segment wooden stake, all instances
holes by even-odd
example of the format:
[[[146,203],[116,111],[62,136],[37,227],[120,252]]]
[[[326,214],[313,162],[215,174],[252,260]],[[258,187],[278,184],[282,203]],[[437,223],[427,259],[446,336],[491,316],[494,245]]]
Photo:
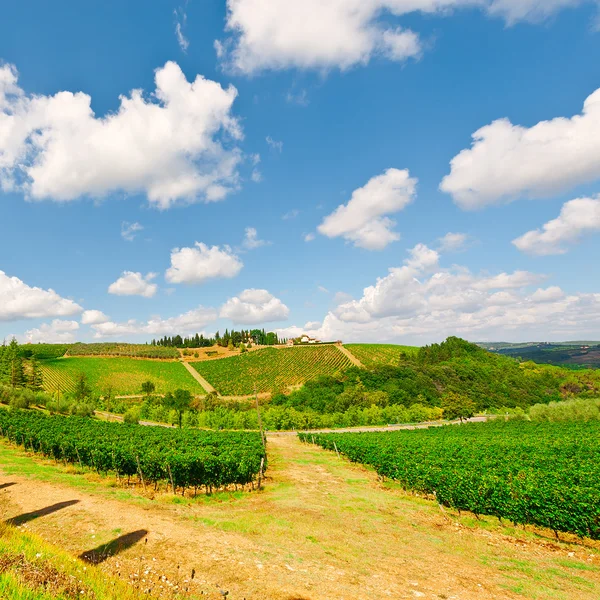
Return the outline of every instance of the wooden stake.
[[[167,462],[167,468],[171,483],[173,492],[173,494],[176,494],[172,473],[170,467],[170,466]]]
[[[336,453],[338,457],[338,459],[340,458],[340,454],[338,450],[335,442],[334,441],[334,446]]]
[[[136,454],[136,460],[139,474],[143,485],[144,491],[145,493],[146,491],[146,487],[141,468],[139,458]]]

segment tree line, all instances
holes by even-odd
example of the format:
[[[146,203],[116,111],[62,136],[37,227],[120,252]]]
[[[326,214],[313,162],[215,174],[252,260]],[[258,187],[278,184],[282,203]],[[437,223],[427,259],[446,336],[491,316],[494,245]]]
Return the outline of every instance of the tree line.
[[[226,347],[232,346],[236,348],[243,344],[247,347],[253,345],[277,345],[281,343],[285,343],[285,340],[280,340],[278,336],[275,332],[266,332],[265,329],[242,330],[238,331],[226,329],[222,336],[218,330],[213,338],[203,336],[205,335],[196,333],[194,336],[184,337],[178,334],[173,336],[165,336],[159,339],[152,339],[151,346],[173,347],[180,348],[194,348],[211,347],[215,345]]]

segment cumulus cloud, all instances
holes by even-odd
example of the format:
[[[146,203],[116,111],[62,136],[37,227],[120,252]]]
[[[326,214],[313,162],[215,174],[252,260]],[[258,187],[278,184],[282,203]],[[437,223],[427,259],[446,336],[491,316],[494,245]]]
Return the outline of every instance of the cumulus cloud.
[[[81,323],[85,325],[92,325],[106,322],[111,319],[101,311],[97,310],[85,310],[81,317]]]
[[[43,318],[73,315],[82,312],[83,308],[73,301],[62,297],[50,288],[46,290],[38,287],[31,287],[18,278],[8,276],[4,271],[0,271],[0,321],[11,321],[32,318]]]
[[[364,65],[377,56],[399,62],[419,57],[423,46],[417,33],[390,23],[387,17],[398,17],[417,12],[429,14],[450,15],[453,9],[479,7],[488,14],[502,18],[509,24],[524,20],[542,20],[569,6],[576,6],[590,0],[319,0],[291,0],[266,2],[262,0],[227,0],[226,38],[215,42],[217,54],[227,67],[234,71],[250,74],[265,70],[290,68],[328,70],[335,68],[346,70],[354,66]]]
[[[144,228],[140,223],[136,222],[131,223],[124,220],[121,225],[121,235],[124,240],[129,241],[133,241],[138,233],[144,229]]]
[[[303,235],[303,238],[306,243],[311,242],[315,240],[315,234],[311,232],[308,233]]]
[[[151,96],[135,89],[127,96],[121,96],[119,109],[103,117],[97,117],[91,109],[92,97],[82,92],[61,91],[53,95],[30,95],[18,86],[17,69],[11,65],[0,66],[0,187],[5,191],[21,190],[31,200],[51,199],[60,202],[71,201],[83,196],[100,198],[116,191],[145,194],[152,205],[165,209],[176,203],[208,202],[220,200],[238,186],[238,166],[242,154],[233,144],[243,136],[238,121],[230,112],[238,91],[232,85],[225,89],[219,84],[199,75],[190,84],[176,62],[168,62],[155,72],[156,89]]]
[[[146,322],[142,322],[132,319],[125,322],[116,322],[110,321],[93,325],[95,338],[116,337],[124,337],[135,335],[173,335],[177,334],[186,335],[198,333],[208,324],[214,321],[217,317],[216,309],[200,306],[176,317],[163,319],[159,316],[153,317]]]
[[[245,289],[239,296],[231,298],[221,307],[219,316],[222,318],[229,318],[236,324],[250,325],[285,320],[289,317],[289,308],[265,289]]]
[[[79,329],[79,324],[75,321],[55,319],[50,323],[44,323],[39,327],[28,330],[21,336],[16,336],[20,343],[71,343],[77,340],[75,332]]]
[[[456,204],[465,210],[476,209],[502,202],[509,202],[521,197],[539,198],[551,196],[580,184],[600,179],[600,88],[585,100],[583,112],[570,118],[560,117],[547,121],[542,121],[529,128],[513,124],[507,119],[499,119],[473,133],[473,143],[471,148],[463,150],[451,160],[451,172],[441,181],[440,190],[451,194]]]
[[[525,340],[534,338],[545,339],[570,339],[600,335],[600,294],[590,293],[567,294],[557,286],[542,288],[536,287],[545,275],[519,271],[508,273],[474,273],[464,267],[442,268],[425,246],[419,245],[410,251],[403,265],[391,268],[386,276],[378,278],[375,283],[365,288],[359,299],[344,297],[328,312],[320,323],[310,328],[293,326],[276,330],[280,335],[288,337],[304,333],[323,339],[341,339],[348,341],[398,342],[421,344],[443,339],[449,335],[459,335],[472,340],[498,339]],[[429,255],[429,260],[416,260]]]
[[[370,250],[382,250],[390,243],[400,239],[400,235],[392,229],[397,224],[387,216],[403,209],[414,199],[416,192],[417,178],[410,178],[409,171],[390,168],[383,173],[370,179],[364,186],[353,191],[350,202],[341,205],[332,213],[326,217],[318,227],[319,233],[328,237],[342,237],[357,246]]]
[[[215,246],[210,247],[203,243],[197,241],[194,247],[175,248],[171,253],[171,266],[165,273],[166,280],[171,283],[201,284],[210,279],[219,278],[232,278],[238,275],[243,267],[243,263],[227,244],[223,247]]]
[[[149,273],[144,277],[140,272],[124,271],[121,277],[120,277],[108,287],[108,293],[123,296],[130,296],[135,295],[149,298],[154,296],[158,288],[157,284],[150,283],[157,275],[156,273]]]
[[[587,234],[600,231],[600,195],[593,198],[580,198],[568,201],[564,204],[558,217],[548,222],[540,229],[529,231],[512,242],[520,251],[535,255],[550,255],[563,254],[568,251],[564,244],[574,243]]]
[[[439,244],[439,248],[438,248],[440,252],[456,252],[460,251],[464,249],[466,245],[468,240],[468,236],[463,233],[454,233],[450,232],[438,240]]]
[[[265,246],[270,244],[271,242],[259,239],[257,229],[252,227],[247,227],[245,230],[245,236],[242,245],[244,249],[250,250]]]

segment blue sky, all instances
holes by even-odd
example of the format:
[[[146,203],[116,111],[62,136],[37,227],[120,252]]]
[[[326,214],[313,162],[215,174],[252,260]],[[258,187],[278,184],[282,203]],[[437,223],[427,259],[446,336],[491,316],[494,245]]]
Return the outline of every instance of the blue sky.
[[[189,2],[185,3],[6,3],[0,23],[0,222],[0,338],[15,335],[22,341],[144,341],[167,334],[261,327],[296,336],[305,331],[324,339],[425,343],[455,334],[474,340],[554,340],[600,338],[600,292],[596,275],[600,244],[600,110],[598,3],[573,0],[342,0]]]

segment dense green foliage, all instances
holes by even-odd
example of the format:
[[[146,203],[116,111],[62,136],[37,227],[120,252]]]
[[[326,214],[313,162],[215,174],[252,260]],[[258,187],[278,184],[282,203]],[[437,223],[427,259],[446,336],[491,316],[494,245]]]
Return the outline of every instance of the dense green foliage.
[[[401,482],[405,488],[428,494],[434,494],[439,502],[447,506],[508,519],[515,523],[538,525],[600,540],[600,423],[530,423],[522,421],[501,422],[440,427],[422,430],[376,433],[300,434],[302,441],[312,441],[332,451],[334,447],[353,461],[373,466],[379,474]]]
[[[21,355],[25,358],[35,357],[39,360],[57,358],[65,355],[69,349],[74,345],[70,344],[58,344],[39,343],[35,344],[29,344],[21,345],[20,348]]]
[[[344,347],[350,351],[365,367],[369,369],[382,365],[398,365],[402,356],[409,354],[414,354],[418,349],[417,347],[388,344],[344,344]]]
[[[69,357],[42,361],[42,370],[45,390],[54,394],[57,390],[74,392],[77,379],[80,374],[86,375],[88,385],[96,391],[98,395],[105,395],[108,391],[115,395],[129,395],[140,394],[142,384],[149,380],[153,382],[158,393],[165,393],[179,388],[186,389],[195,394],[204,392],[201,387],[181,363],[127,358]]]
[[[580,421],[600,421],[600,398],[584,399],[577,398],[561,402],[552,402],[548,404],[536,404],[529,409],[528,418],[533,421],[563,422]]]
[[[299,410],[310,408],[321,413],[329,413],[347,409],[351,406],[390,406],[401,405],[408,407],[416,403],[431,407],[441,407],[447,394],[457,394],[473,402],[475,411],[488,411],[505,407],[517,407],[526,408],[534,404],[560,400],[569,395],[596,395],[600,390],[600,371],[575,371],[531,363],[519,364],[515,359],[490,353],[459,338],[449,338],[446,342],[420,348],[417,352],[405,354],[397,366],[383,365],[368,369],[350,367],[337,377],[322,377],[309,382],[300,389],[284,397],[275,397],[272,402],[285,406],[292,406]]]
[[[250,484],[259,473],[262,458],[266,459],[259,433],[244,432],[211,432],[118,424],[74,417],[48,416],[31,411],[16,411],[0,410],[0,433],[12,441],[50,457],[93,468],[100,472],[114,471],[121,476],[141,474],[146,482],[170,481],[171,476],[176,487],[184,488],[204,486],[208,489],[237,484]]]
[[[334,375],[340,373],[351,365],[349,359],[333,345],[322,345],[318,346],[303,346],[275,349],[268,348],[213,361],[204,361],[189,363],[222,395],[248,395],[253,393],[255,384],[257,393],[278,390],[286,391],[289,386],[302,384],[321,375]]]

